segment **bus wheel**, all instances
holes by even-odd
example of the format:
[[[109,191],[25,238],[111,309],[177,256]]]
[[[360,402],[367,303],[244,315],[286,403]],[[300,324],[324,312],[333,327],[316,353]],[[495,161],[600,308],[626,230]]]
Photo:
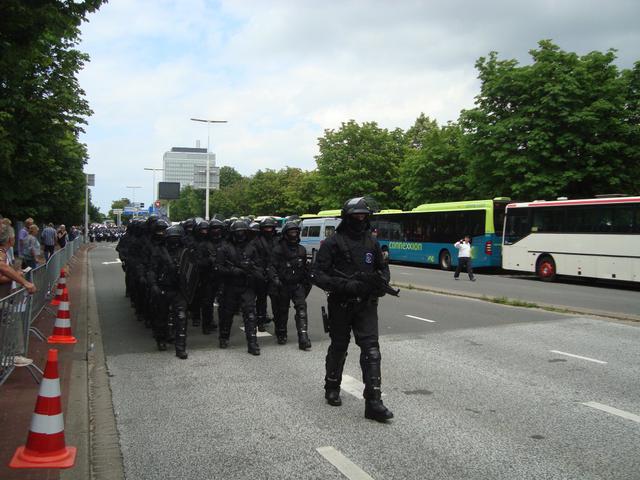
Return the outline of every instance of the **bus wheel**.
[[[441,270],[449,271],[451,268],[451,255],[449,251],[447,250],[442,250],[440,253],[439,258],[439,262]]]
[[[555,280],[556,276],[556,267],[554,259],[549,255],[542,255],[538,261],[536,271],[538,278],[543,281],[549,282]]]

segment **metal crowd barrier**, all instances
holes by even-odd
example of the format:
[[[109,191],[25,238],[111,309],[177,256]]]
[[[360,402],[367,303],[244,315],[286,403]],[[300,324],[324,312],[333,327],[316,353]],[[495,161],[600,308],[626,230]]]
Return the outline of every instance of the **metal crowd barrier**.
[[[49,259],[46,264],[41,265],[29,272],[28,278],[37,288],[35,295],[29,295],[23,287],[0,300],[0,386],[4,383],[15,368],[15,357],[18,355],[27,356],[30,334],[34,334],[43,341],[45,336],[33,326],[33,322],[46,307],[55,292],[61,269],[70,262],[82,244],[82,238],[79,237],[67,243],[64,248],[57,250]],[[34,364],[26,365],[34,380],[39,381],[36,372],[42,375],[42,371]]]

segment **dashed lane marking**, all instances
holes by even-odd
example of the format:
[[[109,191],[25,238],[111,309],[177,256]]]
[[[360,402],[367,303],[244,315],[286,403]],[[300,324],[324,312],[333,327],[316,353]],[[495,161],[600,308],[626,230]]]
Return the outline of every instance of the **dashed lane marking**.
[[[318,447],[316,451],[341,472],[344,476],[350,480],[375,480],[357,465],[344,455],[333,447],[332,446]]]
[[[606,412],[635,422],[640,424],[640,415],[638,415],[628,412],[606,405],[595,402],[585,402],[581,404],[583,405]]]
[[[114,260],[116,261],[112,261],[102,262],[103,265],[116,264],[120,264],[121,262],[121,260],[119,259]]]
[[[422,321],[430,323],[437,323],[433,320],[432,320],[416,316],[407,314],[406,317]]]
[[[607,364],[607,362],[588,357],[573,354],[565,352],[554,350],[550,350],[550,352],[571,357],[588,361],[600,364]]]
[[[268,332],[263,332],[257,331],[257,337],[268,337],[273,336]],[[244,332],[245,328],[241,326],[240,329],[241,330]]]

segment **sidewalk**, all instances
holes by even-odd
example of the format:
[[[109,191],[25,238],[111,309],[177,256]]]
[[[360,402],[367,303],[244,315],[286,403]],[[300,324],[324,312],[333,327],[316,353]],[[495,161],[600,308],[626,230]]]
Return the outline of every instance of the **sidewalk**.
[[[16,449],[26,442],[31,420],[39,390],[39,386],[34,380],[25,367],[17,368],[0,388],[0,423],[2,427],[0,435],[0,480],[90,479],[88,446],[89,422],[87,387],[87,292],[86,286],[87,246],[83,246],[67,266],[67,283],[70,300],[70,310],[73,334],[79,341],[74,345],[51,345],[39,340],[32,335],[30,339],[28,356],[43,370],[45,366],[47,353],[50,348],[57,348],[59,352],[59,369],[65,425],[66,445],[78,447],[75,466],[68,470],[52,469],[10,469],[8,464]],[[47,307],[33,323],[46,337],[52,333],[58,307]]]

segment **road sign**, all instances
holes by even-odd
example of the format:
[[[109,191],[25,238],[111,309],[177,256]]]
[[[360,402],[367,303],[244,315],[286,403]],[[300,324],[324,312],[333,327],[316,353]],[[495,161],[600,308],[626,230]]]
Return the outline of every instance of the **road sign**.
[[[112,210],[113,214],[119,215],[117,214],[121,214],[125,211],[122,209],[114,209]]]
[[[95,174],[86,174],[87,185],[90,186],[95,186]]]
[[[139,208],[135,206],[125,206],[123,210],[123,213],[137,213],[139,210]]]

